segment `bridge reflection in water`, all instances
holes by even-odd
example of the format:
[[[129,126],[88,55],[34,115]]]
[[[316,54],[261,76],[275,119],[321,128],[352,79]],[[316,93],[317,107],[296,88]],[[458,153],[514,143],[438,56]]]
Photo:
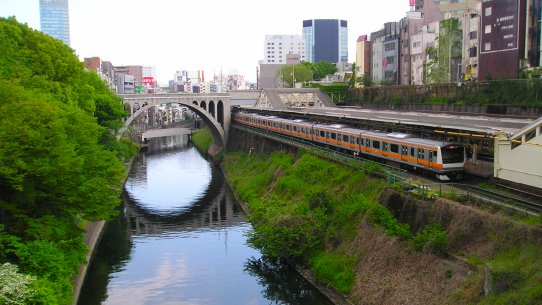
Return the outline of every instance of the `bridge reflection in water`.
[[[117,219],[108,223],[90,265],[81,293],[78,304],[226,304],[311,304],[331,305],[327,299],[286,264],[269,260],[253,249],[247,246],[245,234],[251,227],[227,187],[221,172],[206,160],[194,149],[186,145],[186,138],[152,139],[147,149],[134,164],[123,194],[123,205]]]
[[[246,224],[245,216],[241,212],[239,207],[231,196],[226,196],[226,187],[222,173],[218,171],[215,167],[210,167],[210,180],[208,185],[202,194],[191,194],[197,199],[187,204],[174,207],[167,205],[158,207],[155,200],[152,207],[147,208],[145,202],[141,202],[139,198],[134,198],[134,193],[125,192],[126,199],[130,202],[137,202],[137,204],[129,204],[125,205],[124,212],[128,221],[131,234],[137,235],[150,234],[159,234],[177,232],[198,231],[219,228],[224,228]],[[146,167],[147,156],[143,155],[141,161],[140,167]],[[143,170],[139,172],[139,176],[148,171]],[[127,184],[126,189],[129,190],[133,187]],[[152,150],[154,145],[150,145],[148,149]],[[182,194],[177,194],[176,197],[182,197]],[[194,149],[191,153],[197,153]],[[175,149],[173,145],[169,148]],[[181,200],[184,198],[177,198]]]

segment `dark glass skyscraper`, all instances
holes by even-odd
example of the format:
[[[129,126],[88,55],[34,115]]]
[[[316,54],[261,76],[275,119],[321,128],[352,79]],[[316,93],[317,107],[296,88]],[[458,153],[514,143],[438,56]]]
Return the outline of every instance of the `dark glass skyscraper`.
[[[312,19],[312,20],[303,20],[303,35],[305,43],[305,60],[312,63],[322,61],[326,61],[334,63],[347,63],[348,59],[348,36],[347,21],[334,19]]]
[[[41,31],[44,33],[63,41],[65,44],[70,45],[69,11],[68,6],[68,0],[40,0],[40,21]]]

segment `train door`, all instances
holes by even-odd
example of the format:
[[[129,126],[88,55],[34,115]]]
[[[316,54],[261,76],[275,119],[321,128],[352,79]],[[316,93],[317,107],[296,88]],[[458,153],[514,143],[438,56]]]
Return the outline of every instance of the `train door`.
[[[350,136],[350,147],[356,151],[359,151],[359,145],[357,145],[358,139],[360,139],[355,136]]]
[[[381,155],[382,153],[381,146],[381,142],[373,139],[372,142],[373,153],[376,154]]]
[[[429,150],[427,151],[428,155],[428,163],[429,161],[428,165],[429,167],[433,167],[433,163],[436,159],[436,151]]]
[[[364,144],[363,138],[357,137],[356,138],[357,145],[356,148],[360,150],[358,151],[362,151],[363,150],[362,146],[363,148]]]
[[[326,137],[326,132],[323,130],[319,130],[317,131],[319,134],[319,141],[323,142],[327,142]]]
[[[405,146],[406,145],[401,145],[401,160],[405,162],[408,162],[408,155],[409,147]]]
[[[418,148],[417,161],[418,164],[423,165],[426,163],[425,158],[425,149]]]

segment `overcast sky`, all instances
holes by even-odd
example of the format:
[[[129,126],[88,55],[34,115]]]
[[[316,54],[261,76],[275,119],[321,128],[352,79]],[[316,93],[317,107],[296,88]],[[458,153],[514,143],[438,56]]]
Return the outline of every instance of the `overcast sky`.
[[[349,1],[345,0],[320,1],[312,0],[275,0],[269,1],[247,0],[211,0],[201,1],[177,0],[69,0],[71,46],[82,61],[86,57],[98,56],[114,65],[147,65],[156,67],[158,81],[164,86],[177,70],[205,70],[206,81],[222,70],[224,74],[238,73],[244,75],[245,80],[255,82],[258,61],[263,59],[265,35],[286,34],[301,35],[303,19],[342,19],[348,21],[349,62],[355,62],[355,46],[358,36],[382,29],[384,22],[400,20],[409,9],[408,0]],[[39,30],[39,0],[0,0],[0,17],[16,16],[17,20]]]

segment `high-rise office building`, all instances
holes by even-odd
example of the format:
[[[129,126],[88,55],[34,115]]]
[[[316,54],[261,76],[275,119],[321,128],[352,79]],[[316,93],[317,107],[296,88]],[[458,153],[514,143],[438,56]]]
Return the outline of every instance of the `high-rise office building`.
[[[70,44],[69,12],[68,5],[68,0],[40,0],[40,24],[42,32],[62,41],[69,46]]]
[[[334,63],[348,63],[348,34],[347,21],[334,19],[312,19],[312,20],[303,20],[303,37],[305,41],[305,60],[312,63],[322,61],[326,61]]]
[[[300,56],[301,60],[304,60],[305,53],[304,44],[303,40],[301,35],[266,35],[264,45],[264,55],[263,64],[285,64],[287,61],[287,55],[296,54]]]

